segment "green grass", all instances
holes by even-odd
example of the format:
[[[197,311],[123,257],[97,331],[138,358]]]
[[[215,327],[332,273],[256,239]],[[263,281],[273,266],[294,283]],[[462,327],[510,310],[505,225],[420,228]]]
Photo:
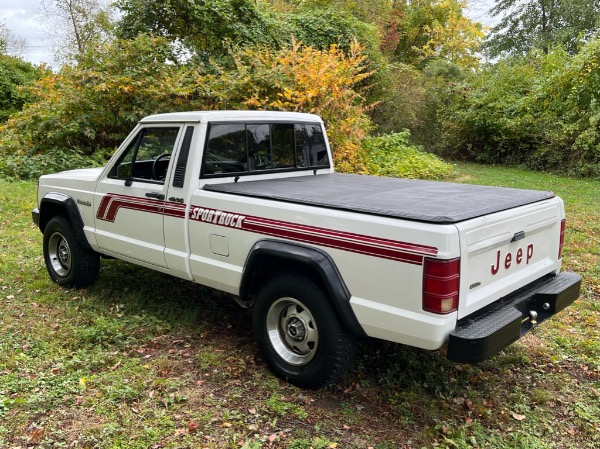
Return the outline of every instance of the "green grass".
[[[585,285],[580,301],[494,358],[477,366],[456,365],[444,359],[444,351],[430,352],[374,340],[363,342],[354,368],[339,382],[317,391],[301,390],[272,377],[258,354],[251,335],[251,312],[239,308],[227,295],[116,260],[103,260],[99,282],[87,290],[65,290],[49,282],[41,253],[41,235],[31,222],[30,212],[35,202],[35,183],[0,183],[0,447],[175,448],[187,447],[230,448],[368,448],[385,449],[402,447],[481,448],[592,448],[600,446],[600,224],[600,183],[500,167],[456,165],[458,181],[514,187],[553,190],[565,200],[568,220],[564,268],[583,274]]]

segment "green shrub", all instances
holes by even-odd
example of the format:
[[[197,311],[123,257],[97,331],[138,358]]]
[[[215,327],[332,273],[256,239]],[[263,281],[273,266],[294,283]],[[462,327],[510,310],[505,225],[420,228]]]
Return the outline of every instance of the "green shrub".
[[[397,177],[419,179],[442,179],[448,177],[452,171],[451,165],[444,162],[438,157],[424,151],[422,147],[409,144],[410,132],[406,130],[399,133],[393,133],[375,137],[367,138],[364,143],[366,166],[369,173],[378,176]]]
[[[600,178],[600,127],[600,38],[584,43],[577,54],[572,55],[560,48],[555,48],[547,54],[534,51],[524,57],[501,61],[467,77],[464,81],[448,84],[444,98],[448,101],[438,109],[441,133],[436,150],[446,157],[485,163],[517,164],[539,170],[552,170],[574,175]]]
[[[35,67],[31,64],[18,58],[10,56],[4,54],[0,54],[0,122],[6,121],[11,114],[21,109],[30,99],[30,94],[26,87],[30,85],[37,79],[41,77],[47,70],[43,67]]]
[[[87,168],[101,166],[105,165],[106,159],[98,153],[92,156],[88,156],[72,149],[52,149],[44,153],[36,154],[29,156],[25,156],[14,154],[8,156],[0,159],[0,179],[35,179],[45,174],[81,168]]]
[[[173,60],[171,48],[166,40],[149,36],[141,36],[133,41],[117,41],[90,49],[75,67],[65,66],[56,74],[49,73],[34,83],[31,89],[32,100],[0,127],[0,177],[29,179],[37,177],[41,173],[93,165],[94,160],[101,161],[102,156],[116,147],[142,117],[157,112],[166,112],[186,108],[181,101],[189,92],[192,82],[185,78],[187,72],[168,62]]]

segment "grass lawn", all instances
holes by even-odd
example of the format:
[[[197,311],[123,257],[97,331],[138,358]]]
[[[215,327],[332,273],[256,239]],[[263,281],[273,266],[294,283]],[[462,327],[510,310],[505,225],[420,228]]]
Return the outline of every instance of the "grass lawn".
[[[377,448],[600,448],[600,183],[500,167],[457,165],[455,178],[460,182],[553,190],[565,200],[568,220],[564,268],[582,274],[585,283],[581,300],[494,358],[477,366],[457,365],[444,359],[444,351],[429,352],[373,340],[363,342],[354,368],[339,382],[319,390],[300,390],[270,375],[251,338],[251,312],[239,308],[227,295],[116,260],[102,260],[100,280],[87,290],[65,290],[51,283],[45,269],[41,249],[42,236],[32,223],[30,213],[35,204],[35,183],[0,183],[0,447],[138,448]]]

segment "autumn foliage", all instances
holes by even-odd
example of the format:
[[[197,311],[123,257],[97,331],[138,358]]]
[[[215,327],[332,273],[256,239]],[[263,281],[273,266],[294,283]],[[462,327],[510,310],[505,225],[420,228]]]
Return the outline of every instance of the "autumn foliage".
[[[326,120],[336,163],[342,171],[356,170],[360,165],[358,155],[363,139],[371,128],[364,97],[360,93],[369,74],[360,44],[354,43],[348,55],[335,46],[327,50],[318,50],[295,43],[276,52],[265,47],[240,50],[233,54],[235,67],[224,68],[215,63],[207,66],[178,65],[166,39],[139,35],[135,40],[120,41],[95,49],[76,67],[65,67],[61,72],[44,77],[33,86],[32,93],[36,100],[28,105],[5,124],[0,140],[3,155],[0,172],[26,177],[39,175],[32,165],[36,160],[40,171],[71,168],[82,163],[78,156],[90,156],[101,164],[142,117],[154,113],[184,110],[230,109],[264,109],[315,112]],[[53,167],[49,159],[61,165]],[[73,152],[72,159],[65,156]]]
[[[0,129],[0,173],[22,177],[34,177],[50,170],[74,168],[91,157],[102,164],[105,155],[114,149],[142,116],[161,110],[165,105],[171,110],[183,107],[189,92],[181,77],[184,73],[178,67],[166,63],[172,55],[170,47],[164,39],[144,36],[132,41],[118,41],[90,50],[80,64],[74,67],[66,66],[56,74],[50,73],[35,83],[30,91],[34,101],[27,104],[21,112],[12,116]]]
[[[0,178],[34,178],[44,173],[96,164],[102,165],[141,117],[155,113],[189,110],[244,109],[290,110],[316,113],[325,119],[337,171],[372,172],[363,150],[363,140],[374,132],[385,133],[417,128],[432,129],[421,113],[425,100],[421,70],[434,59],[449,59],[466,68],[475,63],[474,51],[481,37],[480,29],[462,15],[463,0],[378,1],[369,5],[354,4],[345,0],[321,0],[314,2],[257,3],[247,0],[203,2],[160,2],[156,0],[124,0],[116,2],[123,13],[112,37],[87,46],[70,65],[65,65],[56,73],[49,72],[24,92],[29,102],[0,126]]]
[[[373,127],[367,113],[368,106],[362,93],[366,90],[365,83],[372,74],[367,68],[362,48],[356,41],[347,54],[335,45],[326,50],[318,50],[295,43],[277,52],[267,48],[247,49],[235,55],[235,70],[228,71],[221,68],[217,75],[208,75],[200,78],[199,84],[210,88],[214,96],[230,107],[248,109],[264,109],[309,112],[320,115],[325,121],[334,156],[336,168],[342,171],[360,171],[361,164],[359,155],[362,141]]]

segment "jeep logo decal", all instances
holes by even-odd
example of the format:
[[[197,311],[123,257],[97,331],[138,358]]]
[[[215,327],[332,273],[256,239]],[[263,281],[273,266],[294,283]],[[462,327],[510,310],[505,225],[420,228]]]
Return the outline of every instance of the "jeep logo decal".
[[[509,252],[502,258],[501,250],[497,250],[496,262],[491,267],[491,271],[492,275],[496,275],[500,269],[502,260],[504,268],[508,270],[511,266],[513,262],[513,255]],[[526,248],[525,261],[526,266],[533,257],[534,251],[534,244],[529,244]],[[514,259],[514,261],[518,266],[523,262],[524,256],[524,252],[523,248],[519,248],[516,252]]]

